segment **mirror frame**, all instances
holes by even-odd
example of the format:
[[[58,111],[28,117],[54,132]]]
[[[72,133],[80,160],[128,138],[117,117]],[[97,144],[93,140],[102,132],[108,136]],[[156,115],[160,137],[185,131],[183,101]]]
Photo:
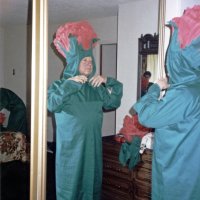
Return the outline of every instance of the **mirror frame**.
[[[47,84],[48,54],[48,0],[32,0],[32,39],[31,62],[31,146],[30,181],[30,200],[46,200],[46,152],[47,141],[46,137],[47,133]]]
[[[147,59],[147,55],[154,54],[158,54],[158,44],[159,38],[158,34],[154,33],[154,35],[150,34],[141,35],[141,36],[138,40],[138,81],[137,94],[137,98],[138,100],[141,96],[141,78],[144,72],[145,71],[146,71]],[[145,66],[145,69],[144,68]]]

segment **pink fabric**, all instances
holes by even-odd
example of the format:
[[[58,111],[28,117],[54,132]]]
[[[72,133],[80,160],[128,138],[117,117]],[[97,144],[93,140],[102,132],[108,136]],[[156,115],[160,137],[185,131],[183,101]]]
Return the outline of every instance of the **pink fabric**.
[[[133,137],[133,136],[137,136],[141,138],[148,133],[152,131],[152,129],[151,128],[147,128],[141,125],[138,120],[138,115],[136,114],[132,116],[130,116],[126,115],[124,119],[123,126],[119,132],[119,133],[123,134],[127,141],[131,141]]]
[[[180,42],[181,48],[184,48],[191,43],[191,41],[195,39],[199,36],[200,36],[200,5],[197,5],[192,8],[189,8],[185,10],[183,15],[180,17],[173,18],[172,21],[174,21],[177,25],[179,30],[178,37],[178,38]]]
[[[87,50],[91,47],[91,43],[92,39],[97,38],[97,36],[90,24],[86,21],[80,21],[78,22],[70,22],[63,25],[59,27],[56,33],[56,36],[54,40],[54,44],[57,49],[59,53],[65,57],[67,57],[66,56],[63,51],[60,47],[59,44],[67,51],[71,50],[70,49],[69,36],[76,36],[77,38],[78,43],[81,44],[84,49]]]
[[[0,124],[3,124],[6,118],[5,114],[0,112]]]

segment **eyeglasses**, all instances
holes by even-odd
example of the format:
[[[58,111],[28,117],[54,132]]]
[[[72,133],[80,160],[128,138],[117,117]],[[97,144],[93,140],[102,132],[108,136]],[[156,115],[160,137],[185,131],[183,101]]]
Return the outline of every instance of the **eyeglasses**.
[[[81,64],[84,66],[92,65],[92,61],[83,60],[82,62],[81,60]]]

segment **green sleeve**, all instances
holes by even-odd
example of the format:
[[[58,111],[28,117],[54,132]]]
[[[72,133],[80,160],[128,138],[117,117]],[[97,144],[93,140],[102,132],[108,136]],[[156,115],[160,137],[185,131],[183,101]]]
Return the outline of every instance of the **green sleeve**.
[[[99,93],[101,97],[103,100],[103,108],[106,110],[110,110],[115,109],[119,107],[121,103],[121,99],[123,94],[123,87],[122,83],[113,78],[109,77],[108,76],[105,86],[103,86],[99,87]]]
[[[81,84],[71,80],[57,80],[50,85],[48,89],[48,110],[51,112],[60,112],[62,108],[63,104],[63,100],[64,101],[66,102],[69,99],[70,95],[71,95],[77,92],[81,89]]]
[[[158,128],[169,125],[172,125],[183,120],[187,117],[190,117],[191,115],[194,111],[196,106],[200,107],[195,101],[194,94],[191,94],[192,91],[188,90],[186,86],[185,87],[173,88],[168,90],[163,98],[159,100],[160,93],[160,89],[158,85],[154,83],[150,88],[147,94],[141,98],[138,102],[135,103],[133,107],[138,114],[138,116],[140,123],[147,127],[156,128]]]

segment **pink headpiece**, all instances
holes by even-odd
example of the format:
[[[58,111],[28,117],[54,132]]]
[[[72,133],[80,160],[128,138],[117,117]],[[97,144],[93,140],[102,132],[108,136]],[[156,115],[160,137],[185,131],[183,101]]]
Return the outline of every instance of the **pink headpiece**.
[[[174,21],[178,27],[179,31],[178,36],[181,46],[181,48],[183,48],[189,44],[191,43],[191,41],[195,39],[199,36],[200,36],[200,5],[197,5],[192,8],[189,8],[185,10],[183,16],[173,18],[172,21]]]
[[[79,45],[82,45],[83,49],[86,50],[90,49],[92,44],[94,43],[93,39],[97,39],[97,36],[90,24],[86,21],[81,21],[77,22],[70,22],[63,25],[59,27],[56,33],[56,36],[53,42],[54,42],[54,44],[59,53],[66,58],[66,52],[64,51],[70,51],[70,40],[69,38],[73,36],[76,37]]]

